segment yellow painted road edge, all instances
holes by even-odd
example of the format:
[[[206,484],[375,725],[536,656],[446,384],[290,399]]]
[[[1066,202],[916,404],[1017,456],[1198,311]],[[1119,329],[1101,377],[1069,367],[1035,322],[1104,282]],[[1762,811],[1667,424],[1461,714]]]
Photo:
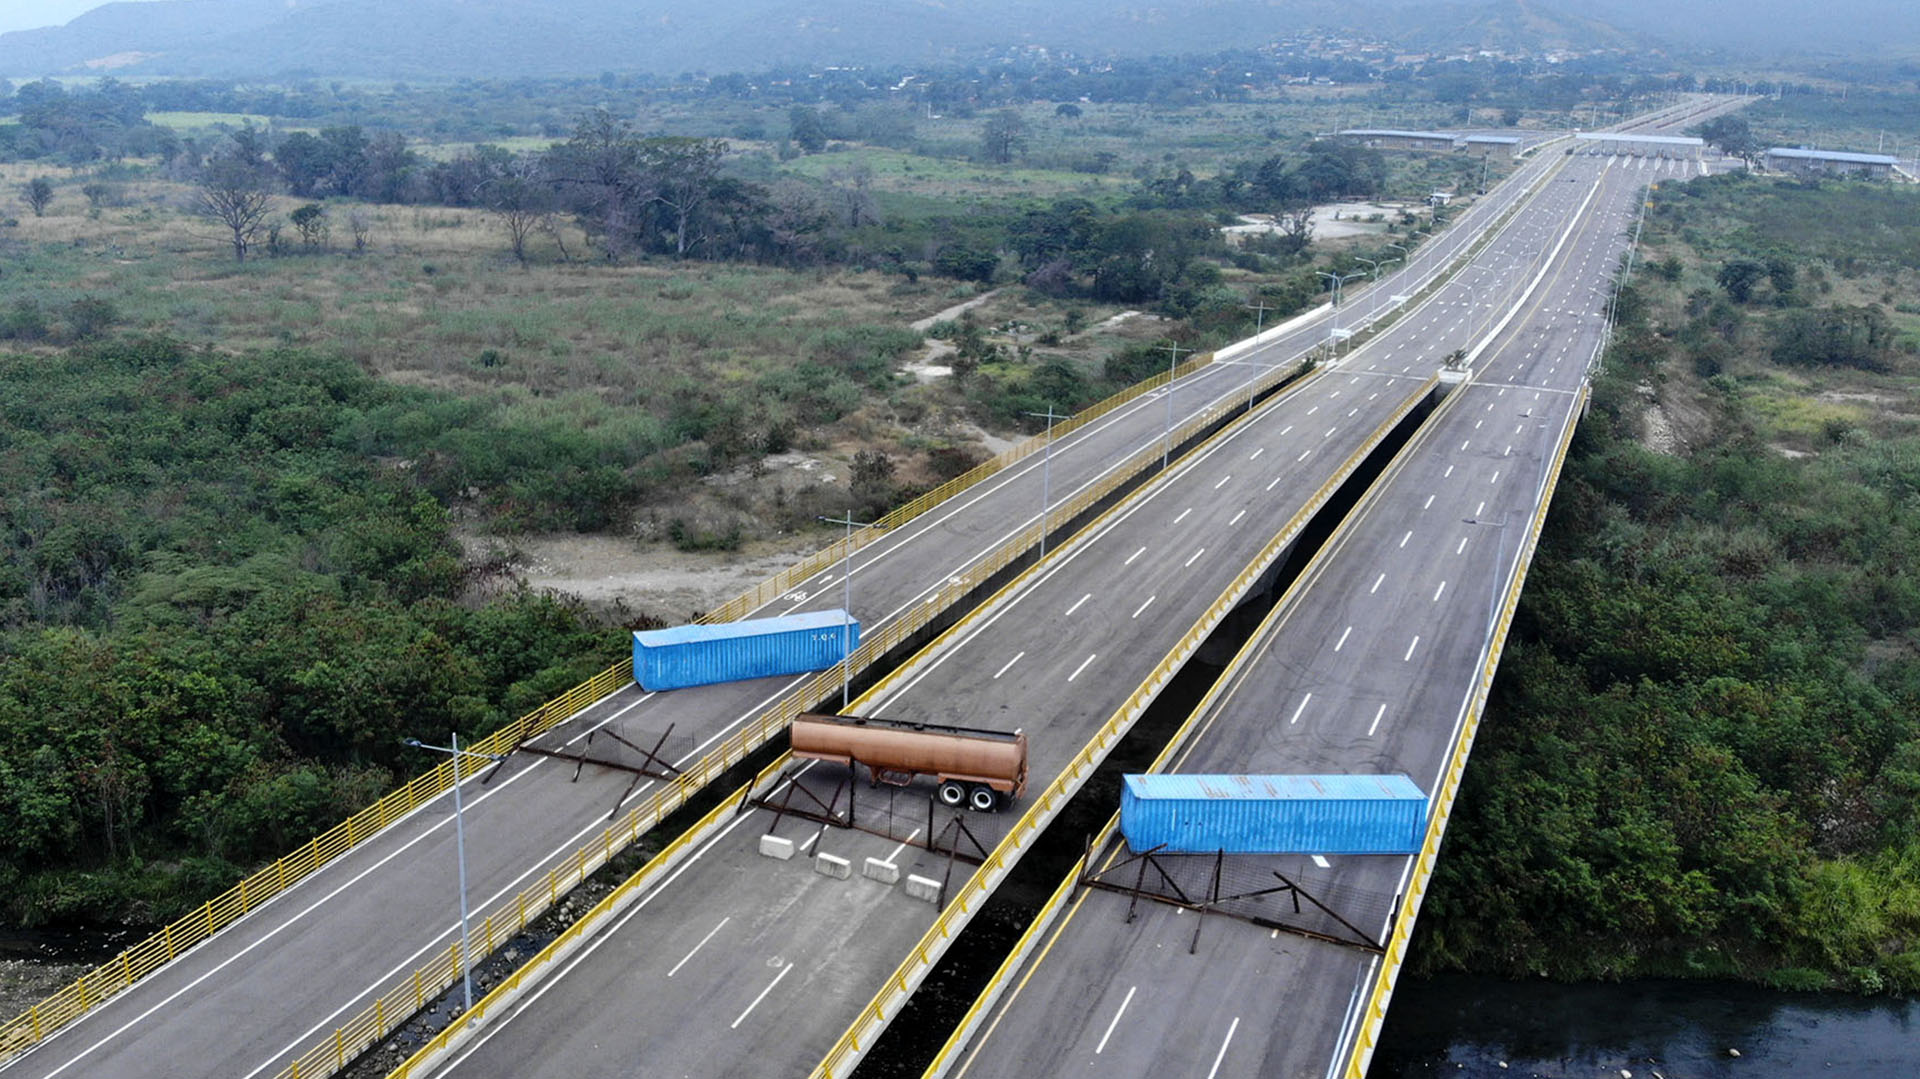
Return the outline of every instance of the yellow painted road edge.
[[[1344,1074],[1348,1079],[1364,1079],[1406,954],[1411,934],[1437,859],[1438,852],[1512,620],[1563,465],[1590,392],[1585,383],[1578,392],[1552,466],[1509,589],[1503,601],[1486,660],[1453,751],[1441,790],[1434,795],[1437,805],[1401,905],[1381,968],[1374,982]]]

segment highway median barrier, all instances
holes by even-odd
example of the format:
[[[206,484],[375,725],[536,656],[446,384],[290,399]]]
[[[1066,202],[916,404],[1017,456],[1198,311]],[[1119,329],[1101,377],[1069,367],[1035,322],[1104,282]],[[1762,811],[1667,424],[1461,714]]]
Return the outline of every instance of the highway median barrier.
[[[1067,801],[1073,796],[1207,638],[1294,543],[1316,515],[1379,444],[1416,407],[1433,393],[1437,380],[1430,378],[1389,415],[1363,444],[1355,449],[1221,594],[1035,800],[973,874],[952,891],[934,923],[812,1072],[813,1079],[842,1079],[854,1069],[956,937]],[[909,877],[907,890],[912,894],[916,878]]]

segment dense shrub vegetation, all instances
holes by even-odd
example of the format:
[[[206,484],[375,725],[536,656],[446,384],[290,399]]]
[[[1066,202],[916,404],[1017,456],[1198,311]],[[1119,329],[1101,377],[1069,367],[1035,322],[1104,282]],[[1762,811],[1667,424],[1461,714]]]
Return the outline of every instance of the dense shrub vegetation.
[[[1527,587],[1415,955],[1428,970],[1453,966],[1572,978],[1668,973],[1757,977],[1785,986],[1917,991],[1920,987],[1920,650],[1920,424],[1903,406],[1885,414],[1834,412],[1810,425],[1799,415],[1825,398],[1898,400],[1917,365],[1877,298],[1889,282],[1909,288],[1920,226],[1912,192],[1857,184],[1809,185],[1728,177],[1662,187],[1648,234],[1663,259],[1630,290],[1609,375],[1596,386],[1596,414],[1581,428]],[[1678,456],[1653,451],[1638,440],[1648,389],[1701,398],[1707,425]]]
[[[8,921],[162,917],[230,880],[237,867],[278,853],[333,823],[427,762],[403,758],[402,736],[482,732],[564,689],[617,655],[617,643],[570,605],[548,596],[514,593],[478,609],[456,602],[465,580],[443,509],[412,464],[456,432],[467,449],[524,449],[528,432],[489,426],[473,410],[379,383],[345,363],[296,352],[224,356],[149,339],[0,359],[0,492],[0,817],[0,885]]]

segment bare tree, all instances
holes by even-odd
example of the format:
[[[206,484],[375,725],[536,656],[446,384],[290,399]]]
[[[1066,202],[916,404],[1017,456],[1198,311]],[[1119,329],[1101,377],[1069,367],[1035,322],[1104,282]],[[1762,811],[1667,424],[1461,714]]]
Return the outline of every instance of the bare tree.
[[[1313,228],[1312,205],[1296,205],[1281,210],[1276,216],[1281,242],[1285,250],[1291,254],[1297,254],[1305,250],[1311,243]]]
[[[194,212],[223,225],[229,230],[236,261],[243,262],[271,207],[271,197],[263,170],[253,163],[244,150],[232,152],[211,159],[202,170],[193,205]]]
[[[23,196],[35,217],[43,216],[47,206],[51,201],[54,191],[51,183],[45,177],[37,177],[22,186]]]
[[[722,140],[682,136],[662,136],[646,139],[641,145],[641,163],[654,185],[651,201],[662,204],[671,216],[675,255],[682,258],[706,237],[692,234],[690,227],[702,205],[714,194],[719,164],[728,149]]]
[[[984,158],[990,163],[1001,164],[1010,163],[1016,154],[1026,146],[1027,127],[1017,112],[1011,109],[1002,109],[988,117],[982,128],[982,149]]]
[[[826,177],[836,195],[844,214],[848,228],[857,229],[864,223],[879,224],[879,218],[872,193],[873,169],[861,161],[845,167],[834,167],[827,170]]]
[[[607,260],[616,261],[624,254],[643,205],[651,198],[650,181],[640,163],[639,139],[629,124],[602,108],[583,113],[570,140],[548,152],[551,174],[565,190],[566,200],[587,232],[589,244],[597,240]]]
[[[787,182],[775,186],[771,191],[765,221],[769,243],[782,261],[789,265],[804,265],[812,262],[817,256],[829,222],[829,214],[811,187],[799,183]]]
[[[371,228],[371,221],[362,211],[356,210],[349,213],[348,220],[348,225],[352,238],[353,250],[356,254],[364,252],[368,244],[368,240]]]
[[[539,176],[537,165],[524,161],[511,165],[509,172],[488,182],[485,204],[507,232],[511,252],[522,267],[527,264],[526,243],[533,233],[540,230],[553,205],[551,190]]]

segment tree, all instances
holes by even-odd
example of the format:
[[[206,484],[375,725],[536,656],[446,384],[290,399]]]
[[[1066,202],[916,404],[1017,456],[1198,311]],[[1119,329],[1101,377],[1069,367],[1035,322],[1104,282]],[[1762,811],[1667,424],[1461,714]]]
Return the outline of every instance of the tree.
[[[541,227],[552,207],[552,190],[539,177],[536,166],[523,161],[513,167],[509,173],[490,182],[487,189],[486,205],[507,233],[511,252],[521,266],[527,265],[526,243],[531,234]]]
[[[1751,259],[1737,259],[1724,264],[1715,280],[1737,304],[1748,302],[1755,287],[1768,276],[1768,269],[1765,263]]]
[[[998,164],[1009,164],[1018,152],[1024,149],[1026,142],[1026,125],[1017,112],[1011,109],[1002,109],[989,116],[982,128],[982,155],[988,162]]]
[[[330,144],[307,132],[294,132],[286,137],[274,151],[274,164],[281,174],[291,194],[299,198],[313,198],[319,186],[327,179],[332,167]]]
[[[310,203],[299,207],[289,213],[289,218],[301,235],[303,245],[310,247],[318,247],[323,245],[328,231],[325,209],[317,204]]]
[[[829,227],[831,216],[811,186],[796,181],[775,185],[770,195],[768,213],[765,220],[766,240],[771,255],[786,265],[803,265],[814,261]]]
[[[1275,215],[1278,242],[1287,254],[1298,255],[1310,246],[1313,232],[1313,206],[1302,204],[1285,208]]]
[[[569,206],[591,240],[598,243],[606,259],[615,260],[625,253],[641,213],[641,208],[651,194],[640,160],[639,140],[628,123],[602,108],[582,114],[569,141],[549,152],[548,165]]]
[[[884,513],[891,505],[894,498],[893,482],[896,465],[886,453],[877,450],[863,449],[856,452],[852,461],[850,473],[850,491],[857,510],[869,514]]]
[[[1757,138],[1752,134],[1749,121],[1739,115],[1727,115],[1714,118],[1701,125],[1699,132],[1702,139],[1720,149],[1724,153],[1741,159],[1750,165],[1758,158],[1763,148]]]
[[[229,231],[236,261],[243,262],[270,209],[271,199],[264,171],[250,160],[243,148],[221,154],[209,160],[203,168],[193,203],[193,212],[221,224]]]
[[[727,150],[727,144],[721,140],[682,136],[663,136],[643,140],[640,147],[641,168],[651,180],[652,200],[668,211],[675,255],[682,258],[706,238],[692,228],[701,206],[715,194],[719,163]]]
[[[878,224],[879,220],[871,190],[873,171],[864,161],[847,166],[830,168],[826,173],[826,178],[844,212],[848,229],[858,229],[863,223]]]
[[[790,140],[804,153],[817,153],[825,148],[827,141],[827,132],[818,110],[806,105],[795,105],[789,111]]]
[[[53,197],[53,187],[45,177],[36,177],[23,186],[23,195],[35,217],[44,216],[44,212]]]
[[[1767,275],[1778,302],[1787,302],[1796,287],[1797,281],[1797,266],[1789,259],[1778,255],[1769,257],[1766,261]]]

